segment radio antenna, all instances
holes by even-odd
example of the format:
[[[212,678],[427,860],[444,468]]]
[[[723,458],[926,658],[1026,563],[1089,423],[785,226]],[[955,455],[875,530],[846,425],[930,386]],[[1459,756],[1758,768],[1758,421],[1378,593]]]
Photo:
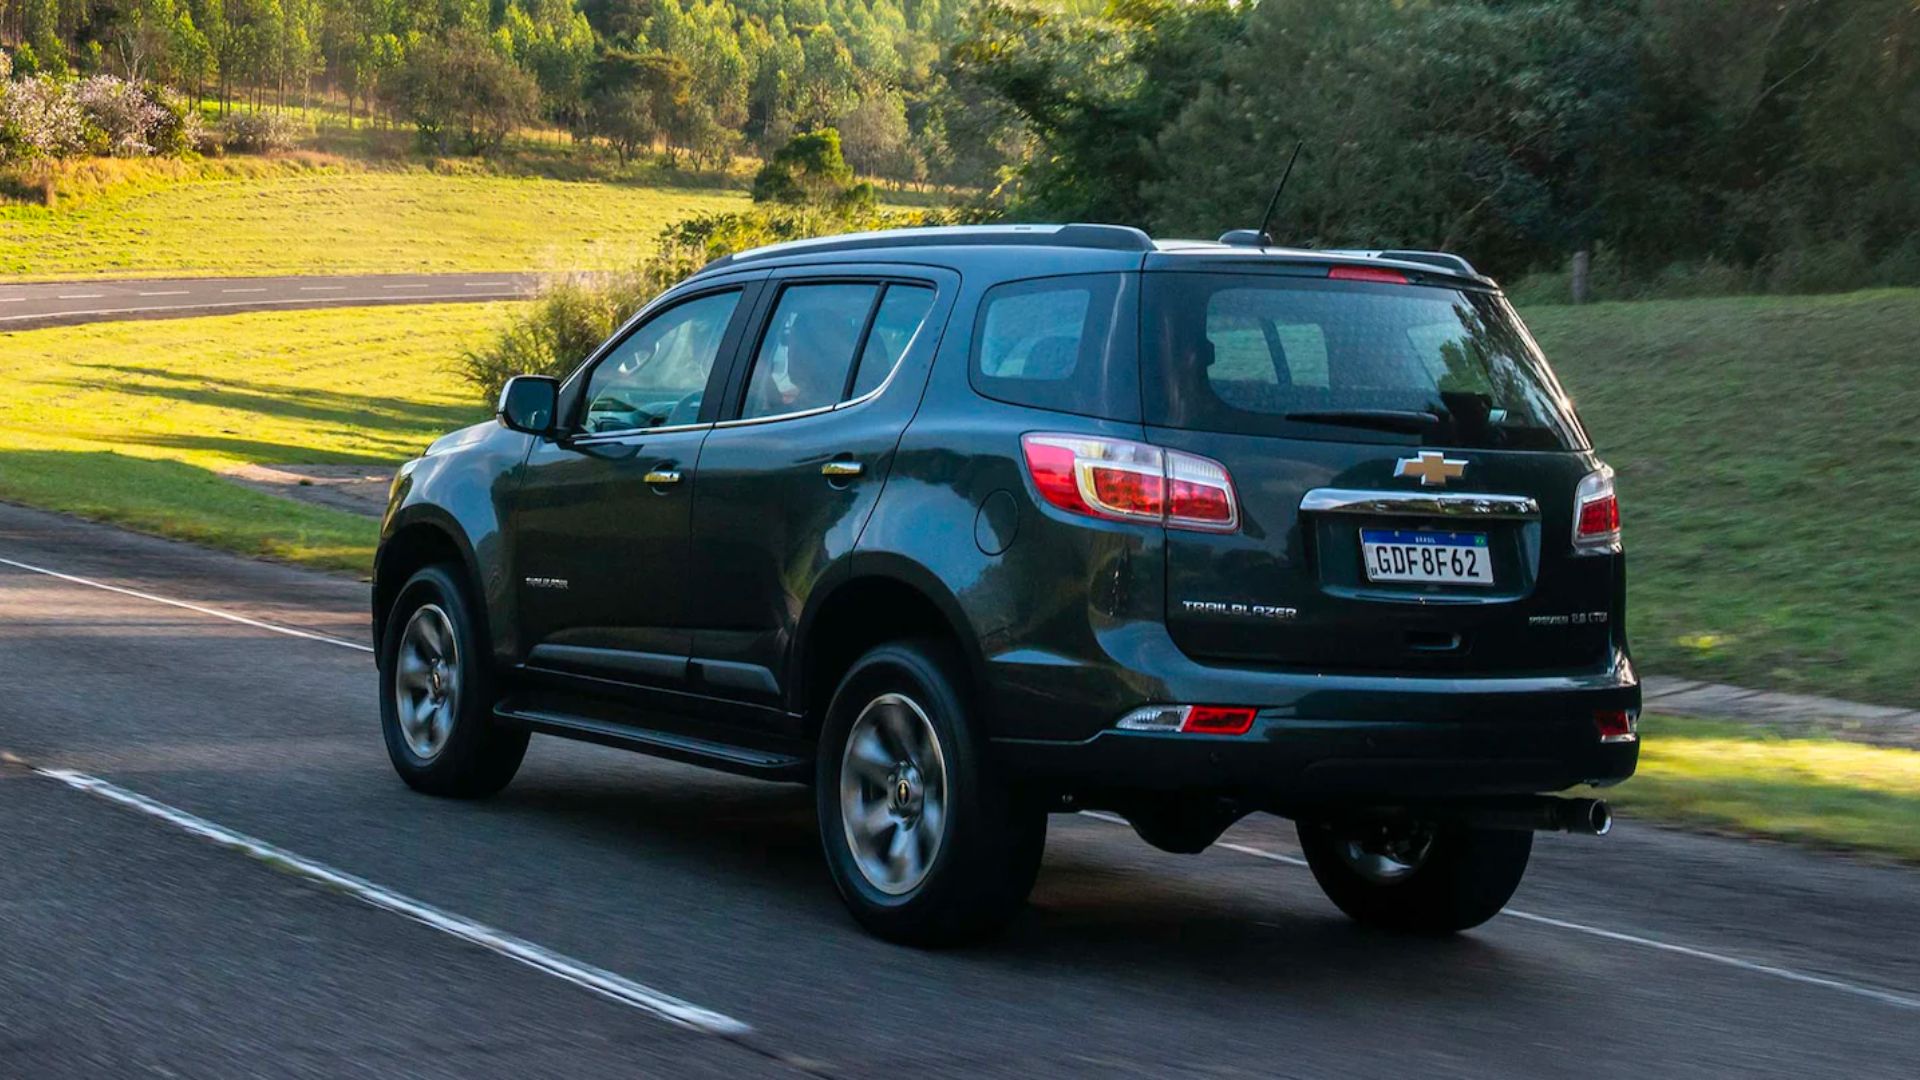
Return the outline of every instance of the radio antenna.
[[[1274,242],[1272,235],[1268,230],[1291,173],[1304,145],[1304,139],[1297,141],[1294,150],[1268,204],[1260,225],[1259,234],[1263,246],[1271,246]]]

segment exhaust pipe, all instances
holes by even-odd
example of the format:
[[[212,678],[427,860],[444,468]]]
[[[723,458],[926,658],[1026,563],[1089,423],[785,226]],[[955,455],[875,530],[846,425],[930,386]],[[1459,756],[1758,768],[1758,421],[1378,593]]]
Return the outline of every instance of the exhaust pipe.
[[[1613,822],[1612,810],[1604,800],[1542,796],[1437,805],[1430,808],[1432,816],[1480,828],[1520,831],[1564,832],[1583,835],[1602,836],[1610,832]]]

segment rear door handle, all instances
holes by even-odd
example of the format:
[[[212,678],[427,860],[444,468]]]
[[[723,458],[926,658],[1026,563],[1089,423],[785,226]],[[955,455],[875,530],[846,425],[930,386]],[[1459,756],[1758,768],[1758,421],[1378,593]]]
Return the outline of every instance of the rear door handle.
[[[668,468],[657,468],[645,474],[644,482],[650,485],[670,485],[680,483],[684,476],[678,469]]]
[[[832,460],[822,465],[821,470],[822,475],[834,479],[843,479],[861,476],[864,471],[864,465],[858,461],[838,460]]]

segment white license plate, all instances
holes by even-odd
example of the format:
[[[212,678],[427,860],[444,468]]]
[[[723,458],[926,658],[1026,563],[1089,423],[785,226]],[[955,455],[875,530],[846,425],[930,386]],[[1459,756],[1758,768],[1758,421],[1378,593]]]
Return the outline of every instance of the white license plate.
[[[1492,586],[1494,581],[1486,534],[1426,530],[1362,529],[1360,535],[1366,574],[1369,581],[1435,583]]]

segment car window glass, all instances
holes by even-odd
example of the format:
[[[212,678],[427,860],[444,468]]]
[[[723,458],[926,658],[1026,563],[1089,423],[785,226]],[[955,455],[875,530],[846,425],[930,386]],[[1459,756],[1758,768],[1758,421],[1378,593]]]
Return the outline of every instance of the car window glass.
[[[987,306],[981,342],[979,368],[989,378],[1055,381],[1071,378],[1077,365],[1088,311],[1093,298],[1089,286],[1070,285],[992,299]]]
[[[934,291],[929,287],[893,284],[887,287],[860,358],[858,371],[849,398],[858,398],[874,390],[882,384],[903,355],[925,320],[933,301]]]
[[[1132,361],[1132,334],[1115,331],[1126,320],[1119,306],[1124,274],[1095,274],[1017,281],[996,286],[985,293],[976,322],[969,379],[978,392],[999,400],[1041,408],[1119,418],[1137,410],[1138,384]]]
[[[741,419],[784,415],[833,405],[842,398],[857,343],[880,286],[872,284],[793,285],[783,291],[765,330],[751,371]]]
[[[588,381],[583,429],[589,433],[615,432],[694,423],[698,419],[702,398],[740,294],[734,290],[687,301],[654,317],[623,340],[595,367]]]

